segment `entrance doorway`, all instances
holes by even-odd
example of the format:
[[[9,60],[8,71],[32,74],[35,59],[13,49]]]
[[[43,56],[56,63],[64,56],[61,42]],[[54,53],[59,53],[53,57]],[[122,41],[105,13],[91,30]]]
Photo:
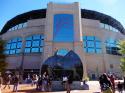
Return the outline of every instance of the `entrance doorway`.
[[[55,54],[55,55],[48,58],[43,64],[41,70],[41,74],[44,74],[42,73],[47,72],[49,75],[50,76],[54,79],[52,80],[62,80],[63,75],[67,75],[67,76],[71,75],[73,78],[73,80],[82,80],[83,72],[83,68],[81,60],[77,54],[73,51],[71,50],[72,51],[67,51],[67,54],[65,50],[65,52],[62,52],[61,50],[61,53],[65,53],[65,55],[62,55],[59,53],[60,51],[59,49]]]

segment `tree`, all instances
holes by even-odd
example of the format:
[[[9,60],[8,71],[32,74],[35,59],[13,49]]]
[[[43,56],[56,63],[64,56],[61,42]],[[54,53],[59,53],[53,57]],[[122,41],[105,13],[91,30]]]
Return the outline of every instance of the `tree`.
[[[6,64],[5,60],[6,57],[4,53],[4,48],[5,40],[4,42],[1,38],[0,41],[0,72],[3,72],[7,66],[7,62]]]
[[[122,71],[125,72],[125,40],[121,40],[123,41],[120,41],[119,46],[120,50],[119,51],[122,56],[121,60],[120,58],[121,63],[120,66]]]

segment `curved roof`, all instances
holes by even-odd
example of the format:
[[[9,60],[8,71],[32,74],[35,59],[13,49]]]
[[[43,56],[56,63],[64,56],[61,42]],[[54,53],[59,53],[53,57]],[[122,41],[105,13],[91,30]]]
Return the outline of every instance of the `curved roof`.
[[[7,22],[3,28],[0,33],[0,35],[5,33],[12,27],[18,24],[26,22],[28,20],[33,19],[46,18],[46,9],[41,9],[37,10],[33,10],[22,14],[18,15]],[[82,9],[81,10],[81,17],[83,18],[96,20],[100,20],[100,22],[110,25],[115,28],[119,30],[121,33],[125,34],[125,30],[123,26],[122,26],[120,22],[110,16],[106,15],[105,14],[90,10]]]

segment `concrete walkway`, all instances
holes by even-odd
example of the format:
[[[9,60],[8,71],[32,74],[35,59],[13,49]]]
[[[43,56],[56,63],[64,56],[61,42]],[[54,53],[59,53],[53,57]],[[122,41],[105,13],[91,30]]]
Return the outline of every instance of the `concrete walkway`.
[[[91,89],[87,90],[72,90],[71,93],[101,93],[100,86],[99,87],[99,82],[97,81],[88,81],[87,83],[89,84],[89,88]],[[39,92],[35,90],[35,87],[30,86],[32,85],[25,84],[21,84],[20,86],[19,84],[18,92],[16,93],[66,93],[66,91],[50,92]],[[2,88],[2,93],[15,93],[13,92],[12,91],[13,87],[12,84],[10,89],[5,89],[3,90]],[[115,93],[119,93],[117,90]],[[125,93],[124,91],[123,93]],[[4,86],[3,85],[3,87],[4,87]]]

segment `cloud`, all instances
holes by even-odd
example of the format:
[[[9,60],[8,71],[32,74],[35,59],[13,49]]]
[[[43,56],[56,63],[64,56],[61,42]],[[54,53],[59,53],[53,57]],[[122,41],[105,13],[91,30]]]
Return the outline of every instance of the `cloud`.
[[[116,4],[118,4],[116,3],[120,0],[96,0],[99,2],[103,4],[104,5],[108,6],[112,6]]]

